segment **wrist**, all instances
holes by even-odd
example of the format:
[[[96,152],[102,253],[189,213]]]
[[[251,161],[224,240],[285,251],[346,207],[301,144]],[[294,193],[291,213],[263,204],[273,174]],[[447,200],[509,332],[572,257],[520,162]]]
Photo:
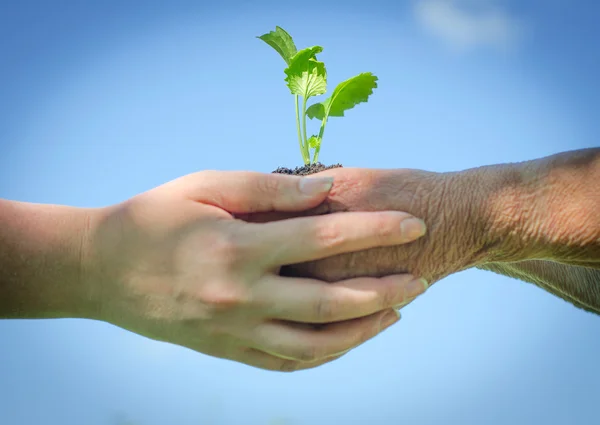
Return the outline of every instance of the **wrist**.
[[[473,239],[471,243],[479,253],[472,266],[478,266],[485,263],[508,262],[537,258],[540,254],[536,245],[523,236],[528,214],[531,210],[530,199],[523,183],[524,170],[517,164],[484,166],[455,173],[453,177],[453,187],[462,192],[462,196],[468,200],[468,205],[465,209],[468,218],[467,225],[470,229],[469,233]]]
[[[0,214],[2,226],[0,230],[0,298],[0,316],[12,318],[86,318],[92,302],[82,266],[82,256],[88,233],[88,224],[92,210],[88,209],[7,201],[2,200],[0,204]]]
[[[509,247],[504,245],[505,238],[492,232],[492,214],[486,200],[489,193],[500,183],[489,170],[477,169],[464,170],[466,171],[439,173],[436,178],[435,190],[431,191],[427,202],[431,205],[423,216],[429,218],[428,225],[437,223],[441,223],[438,230],[437,225],[428,231],[432,239],[431,244],[444,247],[443,252],[439,252],[435,256],[444,256],[444,262],[452,266],[445,274],[461,271],[487,263],[500,256]]]

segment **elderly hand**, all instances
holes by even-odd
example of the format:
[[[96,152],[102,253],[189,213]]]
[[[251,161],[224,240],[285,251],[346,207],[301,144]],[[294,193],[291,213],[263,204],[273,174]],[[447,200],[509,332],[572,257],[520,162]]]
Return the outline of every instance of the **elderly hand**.
[[[307,276],[332,282],[360,276],[383,276],[391,274],[408,272],[427,279],[430,284],[452,273],[469,268],[487,261],[503,249],[502,243],[491,233],[487,231],[489,207],[486,202],[487,188],[482,187],[480,171],[472,170],[466,173],[437,173],[410,169],[388,170],[349,168],[335,168],[314,175],[335,177],[335,183],[325,202],[317,207],[303,213],[274,213],[245,215],[243,219],[254,222],[274,221],[299,215],[317,215],[345,211],[374,211],[389,210],[404,211],[423,219],[428,227],[425,236],[411,243],[394,246],[376,247],[358,252],[346,253],[324,259],[286,266],[281,273],[287,276]]]

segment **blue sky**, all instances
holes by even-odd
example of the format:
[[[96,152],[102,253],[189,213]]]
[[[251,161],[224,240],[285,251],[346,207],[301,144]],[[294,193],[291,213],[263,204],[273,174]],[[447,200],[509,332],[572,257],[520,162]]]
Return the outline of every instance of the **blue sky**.
[[[39,1],[2,2],[0,12],[0,198],[93,207],[116,203],[184,174],[204,169],[271,171],[277,167],[299,165],[292,99],[283,81],[283,61],[256,37],[280,24],[289,31],[300,47],[321,44],[331,86],[360,72],[371,71],[379,77],[379,86],[369,103],[329,122],[320,157],[324,163],[340,162],[346,166],[380,168],[417,168],[445,172],[494,163],[526,160],[566,150],[599,146],[600,60],[597,2],[460,0],[380,1],[280,2],[108,1]],[[0,423],[14,425],[108,425],[121,416],[143,425],[274,424],[279,418],[296,425],[331,423],[490,424],[571,424],[597,421],[597,399],[600,392],[600,320],[531,285],[472,269],[445,279],[404,310],[403,319],[391,329],[336,362],[307,372],[280,374],[258,370],[147,339],[103,323],[77,320],[0,321]]]

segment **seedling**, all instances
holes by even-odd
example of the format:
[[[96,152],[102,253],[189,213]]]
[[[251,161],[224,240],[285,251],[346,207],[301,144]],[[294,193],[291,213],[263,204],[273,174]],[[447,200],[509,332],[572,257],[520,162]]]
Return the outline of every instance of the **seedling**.
[[[344,117],[344,112],[363,102],[367,102],[368,98],[376,87],[378,78],[371,73],[362,73],[339,84],[333,91],[330,97],[322,102],[315,103],[307,108],[307,100],[311,97],[322,95],[326,93],[327,83],[327,75],[325,64],[316,58],[324,49],[320,46],[314,46],[298,51],[292,38],[285,30],[277,26],[275,30],[258,37],[276,50],[288,65],[284,72],[286,76],[284,80],[294,97],[298,140],[304,164],[309,165],[317,163],[325,129],[329,117]],[[306,117],[321,120],[321,124],[318,134],[307,137]],[[302,97],[302,106],[299,105],[299,97]]]

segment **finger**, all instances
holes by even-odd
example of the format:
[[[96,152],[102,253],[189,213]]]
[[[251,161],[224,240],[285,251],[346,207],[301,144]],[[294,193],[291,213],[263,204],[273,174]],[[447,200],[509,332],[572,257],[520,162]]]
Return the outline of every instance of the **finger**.
[[[408,213],[394,211],[384,212],[345,212],[312,217],[303,217],[261,224],[245,223],[245,229],[255,245],[256,256],[264,261],[264,265],[273,267],[315,260],[347,252],[359,251],[375,247],[396,245],[411,242],[422,236],[426,232],[425,224]],[[256,238],[257,233],[261,238]]]
[[[183,177],[178,183],[184,186],[186,195],[196,201],[213,205],[235,214],[276,211],[283,211],[287,212],[305,210],[316,206],[324,201],[333,184],[333,177],[304,177],[287,175],[240,171],[221,172],[217,171],[204,171]]]
[[[313,362],[340,355],[372,338],[379,333],[399,320],[401,314],[392,308],[382,312],[356,319],[329,324],[316,328],[290,322],[266,322],[255,328],[253,335],[253,343],[257,349],[278,357],[304,362]]]
[[[320,366],[338,359],[344,356],[346,353],[312,362],[303,362],[279,357],[254,348],[246,348],[243,353],[239,354],[238,358],[231,358],[231,360],[244,363],[251,366],[266,370],[284,372],[291,372],[310,369]]]
[[[415,279],[411,274],[402,274],[378,278],[366,277],[354,278],[333,283],[327,283],[317,280],[305,278],[286,278],[278,276],[265,276],[255,288],[256,299],[259,300],[265,316],[275,319],[306,323],[326,323],[342,321],[363,317],[391,308],[400,308],[425,292],[428,286],[424,279]]]

